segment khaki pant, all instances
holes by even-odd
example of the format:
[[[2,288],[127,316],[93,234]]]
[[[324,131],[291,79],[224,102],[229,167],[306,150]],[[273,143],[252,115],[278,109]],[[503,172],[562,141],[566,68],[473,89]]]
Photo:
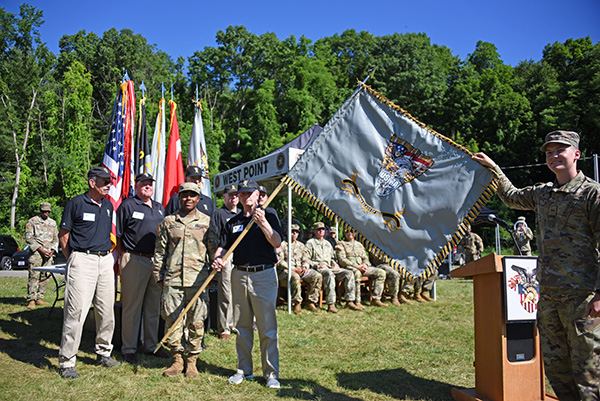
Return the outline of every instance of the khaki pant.
[[[121,258],[120,264],[121,280],[122,324],[122,354],[136,353],[140,332],[140,324],[143,316],[144,327],[143,332],[144,336],[143,341],[144,350],[153,352],[158,342],[158,329],[159,325],[161,288],[155,281],[152,272],[152,264],[150,258],[126,252]]]
[[[102,356],[110,356],[113,348],[112,341],[114,326],[115,279],[113,267],[114,259],[111,253],[105,256],[100,256],[77,252],[72,252],[67,262],[65,278],[64,316],[59,354],[59,362],[60,368],[74,367],[78,350],[81,340],[83,326],[91,305],[93,301],[96,326],[95,353]]]
[[[279,354],[276,312],[276,302],[278,286],[277,276],[274,267],[258,272],[244,272],[234,268],[231,275],[232,285],[232,297],[234,309],[233,315],[234,325],[238,332],[236,340],[236,346],[238,359],[237,372],[246,375],[253,374],[252,352],[254,335],[253,330],[253,322],[255,318],[260,340],[261,358],[263,375],[266,379],[271,378],[278,378],[279,372]]]
[[[233,312],[231,288],[232,257],[229,257],[220,273],[220,278],[217,289],[218,301],[218,307],[217,311],[218,315],[218,328],[219,334],[231,334],[233,326]]]

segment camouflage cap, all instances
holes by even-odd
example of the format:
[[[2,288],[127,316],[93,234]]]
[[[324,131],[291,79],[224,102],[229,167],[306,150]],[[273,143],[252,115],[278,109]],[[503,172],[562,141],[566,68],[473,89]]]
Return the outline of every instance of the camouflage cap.
[[[557,130],[549,133],[546,135],[544,144],[541,146],[540,151],[544,152],[547,145],[551,143],[558,143],[573,146],[578,149],[579,145],[580,137],[576,132],[570,131]]]
[[[517,221],[520,222],[525,222],[526,220],[527,219],[523,216],[519,216],[521,217],[518,217]]]
[[[298,224],[292,224],[291,226],[291,230],[292,232],[295,231],[300,232],[300,228]]]
[[[88,172],[88,180],[98,178],[113,178],[109,170],[105,167],[92,167]]]
[[[238,193],[237,188],[235,184],[232,184],[225,187],[223,193],[225,194],[234,193]]]
[[[40,211],[51,211],[51,204],[47,202],[41,202],[40,205]]]
[[[190,191],[198,194],[202,193],[200,188],[196,183],[186,182],[187,183],[182,183],[179,187],[179,193],[181,193],[185,191]]]
[[[322,222],[315,222],[313,225],[313,229],[324,229],[326,228],[324,223]]]
[[[185,177],[204,176],[204,174],[203,169],[202,169],[199,167],[194,165],[190,165],[189,167],[188,165],[185,171]]]

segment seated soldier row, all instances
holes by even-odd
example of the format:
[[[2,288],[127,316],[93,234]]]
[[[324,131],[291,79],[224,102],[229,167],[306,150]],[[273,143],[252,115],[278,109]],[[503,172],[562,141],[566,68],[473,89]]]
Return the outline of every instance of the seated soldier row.
[[[294,314],[301,314],[302,301],[301,290],[301,282],[307,283],[307,308],[312,311],[317,311],[321,291],[323,290],[328,312],[337,313],[336,302],[336,285],[339,284],[343,289],[342,297],[349,309],[359,311],[364,309],[361,303],[361,291],[360,284],[363,277],[367,277],[373,281],[371,296],[371,306],[388,307],[381,299],[386,285],[393,305],[412,304],[407,298],[412,286],[406,280],[400,293],[401,276],[399,272],[373,255],[369,258],[362,244],[354,239],[355,233],[351,230],[346,230],[344,234],[347,241],[338,242],[335,248],[325,238],[325,224],[317,221],[313,226],[314,237],[308,240],[305,245],[298,240],[300,229],[299,224],[292,224],[292,228],[290,268],[291,272],[290,287]],[[279,280],[282,285],[288,285],[288,244],[284,240],[281,245],[277,267]],[[420,302],[433,301],[426,293],[433,287],[434,276],[424,281],[419,280],[414,284],[415,300]]]

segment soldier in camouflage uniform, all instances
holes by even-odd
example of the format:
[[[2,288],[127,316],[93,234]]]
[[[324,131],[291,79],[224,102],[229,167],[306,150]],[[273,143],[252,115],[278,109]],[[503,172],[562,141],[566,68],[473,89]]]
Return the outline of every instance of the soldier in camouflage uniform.
[[[54,264],[54,255],[58,250],[58,230],[56,221],[49,217],[51,206],[47,201],[40,204],[40,214],[30,219],[26,226],[26,241],[30,248],[28,290],[28,309],[34,309],[36,305],[49,305],[43,301],[47,285],[50,275],[45,272],[34,271],[33,267],[49,266]]]
[[[527,225],[525,217],[520,216],[514,226],[514,236],[516,243],[513,250],[514,255],[530,256],[532,255],[530,241],[533,240],[533,232]]]
[[[168,216],[159,225],[154,256],[152,260],[154,278],[163,289],[161,314],[169,329],[175,321],[208,276],[208,270],[204,267],[209,261],[207,247],[207,233],[210,223],[210,217],[196,209],[202,191],[196,183],[184,183],[179,186],[180,209],[176,214]],[[187,350],[187,363],[185,375],[189,377],[196,377],[198,373],[196,366],[197,355],[202,351],[201,343],[204,332],[204,323],[207,313],[207,295],[203,293],[185,315],[185,323],[187,330],[187,344],[182,344],[183,330],[183,320],[166,340],[166,346],[174,356],[174,363],[162,374],[166,376],[176,376],[184,370],[183,353]]]
[[[423,278],[416,279],[414,283],[414,300],[421,302],[434,302],[435,300],[429,296],[431,290],[432,290],[438,274],[438,270],[434,269],[433,273]]]
[[[465,254],[465,263],[469,263],[475,260],[477,260],[481,257],[481,253],[484,249],[484,245],[481,238],[478,234],[471,232],[471,226],[469,225],[467,229],[467,234],[462,238],[461,245],[464,250]]]
[[[381,300],[386,278],[386,272],[382,269],[370,265],[366,252],[362,244],[354,239],[355,233],[348,228],[344,233],[346,240],[339,242],[335,249],[338,262],[343,267],[353,271],[356,289],[356,304],[361,305],[361,280],[363,275],[373,280],[373,285],[371,306],[388,307]]]
[[[369,258],[372,265],[384,270],[386,273],[386,285],[388,291],[392,297],[392,304],[398,306],[404,303],[411,306],[413,303],[407,299],[411,290],[411,286],[406,279],[403,281],[399,272],[388,264],[381,258],[377,257],[374,253],[370,253]],[[401,283],[402,285],[402,291],[400,291]]]
[[[600,184],[584,176],[582,172],[577,170],[577,161],[580,157],[578,133],[568,131],[553,131],[547,135],[541,149],[546,155],[546,163],[557,179],[552,183],[540,183],[520,189],[514,187],[498,166],[486,154],[478,153],[472,157],[483,165],[494,169],[500,176],[498,195],[511,208],[536,211],[539,255],[536,272],[540,290],[537,317],[546,375],[560,400],[600,400],[600,280],[599,259],[600,225]]]
[[[365,307],[355,303],[356,292],[354,276],[352,271],[338,266],[334,259],[334,250],[330,243],[324,238],[325,230],[325,225],[321,222],[315,222],[313,228],[314,238],[309,239],[306,244],[310,266],[322,275],[325,292],[326,302],[328,306],[328,312],[337,313],[337,308],[335,307],[336,297],[336,282],[340,282],[344,287],[344,299],[347,303],[348,307],[353,310],[363,310]]]
[[[291,242],[292,253],[290,261],[292,274],[291,273],[290,286],[293,306],[295,314],[302,314],[301,307],[302,302],[301,291],[301,280],[304,280],[308,285],[307,293],[308,303],[307,305],[308,309],[315,312],[320,310],[314,305],[319,302],[319,298],[322,285],[322,276],[315,270],[310,268],[305,245],[297,240],[300,232],[300,227],[296,224],[292,224],[291,228],[292,232],[292,244]],[[277,266],[278,278],[281,284],[287,286],[288,282],[288,243],[283,241],[280,248],[281,249],[280,258]]]

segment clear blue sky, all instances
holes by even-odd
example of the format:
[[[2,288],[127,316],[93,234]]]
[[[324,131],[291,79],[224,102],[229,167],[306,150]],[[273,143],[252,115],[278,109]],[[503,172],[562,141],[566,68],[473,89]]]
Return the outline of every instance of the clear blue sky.
[[[482,40],[495,44],[502,59],[507,64],[514,65],[523,60],[541,60],[543,47],[548,43],[563,42],[569,38],[590,36],[594,44],[600,40],[600,0],[506,0],[502,1],[448,0],[413,1],[391,0],[360,1],[320,0],[289,1],[281,0],[178,1],[134,0],[31,0],[27,3],[43,10],[45,22],[41,30],[42,38],[53,52],[58,52],[58,41],[61,36],[84,30],[100,35],[112,27],[119,29],[128,28],[139,34],[175,59],[179,56],[188,57],[207,46],[214,46],[216,31],[225,29],[230,25],[243,25],[251,32],[259,35],[268,32],[274,32],[280,40],[292,35],[303,36],[315,40],[351,29],[369,32],[377,36],[398,33],[423,32],[436,44],[446,46],[463,59],[474,50],[477,41]],[[0,6],[13,13],[18,13],[18,7],[24,1],[4,0]]]

